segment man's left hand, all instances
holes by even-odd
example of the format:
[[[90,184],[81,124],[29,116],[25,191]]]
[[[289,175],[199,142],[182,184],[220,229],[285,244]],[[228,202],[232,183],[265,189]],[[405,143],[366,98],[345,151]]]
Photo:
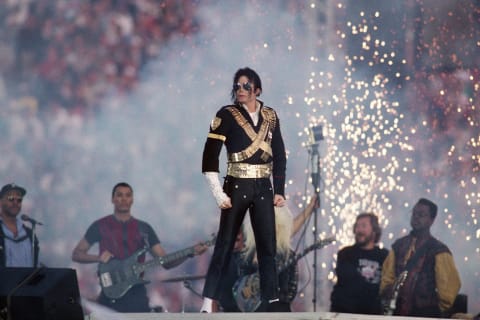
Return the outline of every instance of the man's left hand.
[[[194,249],[195,253],[195,255],[200,255],[204,253],[208,248],[208,246],[202,243],[198,243],[200,244],[195,245]]]
[[[274,196],[274,206],[283,207],[285,204],[285,199],[282,195],[276,194]]]

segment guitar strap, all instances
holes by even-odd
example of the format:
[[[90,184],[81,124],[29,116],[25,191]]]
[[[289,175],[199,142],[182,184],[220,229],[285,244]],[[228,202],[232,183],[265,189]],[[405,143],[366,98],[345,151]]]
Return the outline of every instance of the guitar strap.
[[[407,262],[404,270],[409,271],[413,268],[420,257],[429,249],[431,241],[431,239],[430,239],[426,241],[423,246],[416,250],[414,254]]]
[[[410,258],[407,262],[404,269],[400,274],[400,276],[407,271],[408,275],[405,280],[405,285],[402,286],[404,291],[404,296],[411,297],[412,291],[415,285],[416,277],[411,277],[410,271],[414,268],[419,260],[427,251],[431,247],[431,243],[433,243],[432,239],[429,239],[417,250],[415,252]],[[395,308],[399,310],[399,314],[406,314],[411,307],[411,303],[410,299],[408,299],[403,301],[403,303]]]
[[[11,241],[17,243],[21,242],[28,238],[30,237],[28,236],[30,235],[26,234],[23,236],[16,239],[15,239],[3,234],[0,234],[0,237],[2,237]]]
[[[16,243],[24,241],[28,238],[34,248],[33,264],[34,263],[35,267],[38,263],[39,252],[38,237],[35,235],[34,239],[32,230],[24,225],[21,227],[26,231],[26,235],[23,236],[16,239],[10,237],[4,234],[2,227],[3,222],[0,219],[0,266],[5,266],[6,261],[5,244],[5,239],[9,240]]]
[[[22,227],[25,231],[27,233],[16,239],[9,236],[3,233],[3,230],[0,230],[0,237],[3,238],[4,238],[16,243],[21,242],[28,238],[30,238],[30,235],[27,228],[26,229],[24,225],[22,225]],[[0,229],[4,227],[2,227],[2,222],[0,222]]]
[[[141,237],[143,241],[144,248],[148,250],[150,250],[151,246],[148,235],[148,231],[146,230],[146,226],[142,224],[140,224],[139,227],[139,232]]]

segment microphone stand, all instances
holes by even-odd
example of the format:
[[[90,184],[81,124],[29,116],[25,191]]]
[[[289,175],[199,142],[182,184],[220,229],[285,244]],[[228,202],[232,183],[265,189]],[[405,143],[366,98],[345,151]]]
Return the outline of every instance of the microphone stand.
[[[191,291],[193,293],[197,296],[201,298],[203,298],[202,294],[201,294],[195,290],[192,286],[192,284],[190,280],[185,280],[183,283],[184,287]]]
[[[35,268],[37,264],[35,260],[35,246],[37,242],[38,244],[38,239],[36,235],[36,225],[43,225],[42,223],[30,218],[26,215],[22,215],[21,218],[23,221],[30,222],[32,226],[31,230],[32,230],[31,248],[32,266]]]
[[[195,290],[192,286],[192,284],[190,280],[184,280],[183,282],[183,286],[187,289],[191,291],[192,293],[201,298],[203,298],[203,296]],[[183,294],[182,297],[182,313],[185,313],[185,304]]]
[[[12,315],[12,298],[16,292],[26,284],[32,280],[42,269],[43,271],[43,267],[39,267],[41,268],[36,268],[23,280],[14,288],[8,293],[6,301],[6,306],[7,320],[13,320]]]
[[[34,221],[31,221],[32,225],[32,234],[31,251],[32,261],[32,265],[35,269],[36,266],[35,252],[35,240],[37,239],[36,234],[36,224],[38,224]]]
[[[35,243],[37,238],[36,233],[36,227],[37,221],[30,221],[32,225],[32,234],[31,247],[32,263],[33,271],[23,280],[7,294],[6,303],[5,309],[0,311],[0,316],[2,316],[0,319],[3,319],[3,314],[5,311],[7,320],[13,320],[12,315],[12,298],[16,292],[26,284],[38,274],[44,268],[43,264],[41,267],[37,268],[35,258]]]
[[[318,144],[316,143],[311,145],[311,163],[312,167],[311,174],[311,178],[315,193],[317,196],[318,205],[314,206],[313,211],[313,215],[314,219],[313,224],[313,237],[314,241],[317,241],[318,235],[318,221],[317,217],[321,202],[319,193],[320,193],[320,160],[318,149]],[[313,265],[313,276],[314,274],[313,283],[314,283],[313,290],[313,296],[312,300],[313,306],[313,311],[316,312],[317,294],[317,250],[314,250]]]

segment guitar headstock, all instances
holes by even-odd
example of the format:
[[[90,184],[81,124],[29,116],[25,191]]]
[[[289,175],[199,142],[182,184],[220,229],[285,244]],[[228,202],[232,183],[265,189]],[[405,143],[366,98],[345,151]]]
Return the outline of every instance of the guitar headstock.
[[[331,236],[324,239],[319,239],[305,249],[304,250],[303,252],[297,255],[297,259],[300,259],[298,258],[302,257],[311,251],[322,248],[327,245],[335,241],[337,241],[336,240],[335,236]]]
[[[335,236],[330,236],[324,239],[319,239],[315,241],[316,242],[307,248],[311,250],[312,250],[321,248],[337,240]]]

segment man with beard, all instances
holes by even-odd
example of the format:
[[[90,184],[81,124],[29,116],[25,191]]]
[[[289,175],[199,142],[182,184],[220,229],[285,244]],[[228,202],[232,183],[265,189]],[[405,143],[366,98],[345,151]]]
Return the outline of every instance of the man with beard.
[[[388,250],[379,248],[377,245],[382,233],[377,216],[372,213],[362,213],[357,216],[353,229],[355,237],[355,245],[345,247],[338,252],[336,271],[337,281],[331,294],[331,312],[337,312],[367,314],[382,314],[383,312],[381,301],[379,295],[379,288],[383,263],[388,254]]]
[[[39,244],[38,239],[31,228],[24,225],[19,216],[22,209],[22,202],[27,190],[11,182],[11,184],[4,185],[0,191],[0,209],[1,213],[0,218],[0,267],[34,267],[38,265],[39,249]]]

